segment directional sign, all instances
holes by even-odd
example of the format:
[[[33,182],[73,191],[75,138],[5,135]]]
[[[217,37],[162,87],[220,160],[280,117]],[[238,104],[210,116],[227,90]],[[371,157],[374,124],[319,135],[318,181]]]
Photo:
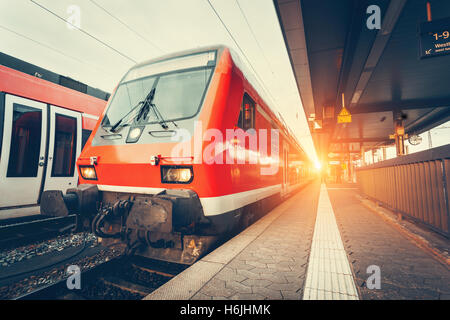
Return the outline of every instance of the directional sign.
[[[338,123],[350,123],[352,120],[351,115],[348,110],[344,107],[343,107],[340,112],[337,119],[338,121]]]
[[[438,56],[450,54],[450,18],[441,19],[429,22],[425,22],[421,23],[419,28],[420,32],[419,44],[420,52],[420,59],[425,58]]]

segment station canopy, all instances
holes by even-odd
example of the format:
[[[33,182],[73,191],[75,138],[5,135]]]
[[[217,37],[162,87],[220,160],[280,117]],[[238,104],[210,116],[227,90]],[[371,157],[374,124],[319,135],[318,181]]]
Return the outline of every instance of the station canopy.
[[[315,146],[319,154],[326,155],[332,153],[359,154],[362,150],[395,143],[389,137],[395,132],[394,119],[401,119],[407,135],[419,134],[450,119],[450,40],[448,36],[450,11],[450,1],[429,1],[431,10],[427,11],[427,1],[421,0],[338,0],[274,0],[280,24],[307,118],[310,122]],[[380,11],[380,28],[369,29],[368,24],[373,27],[373,5]],[[351,116],[351,122],[337,120],[342,110],[342,93],[345,106]],[[449,50],[439,50],[446,47],[447,42]]]

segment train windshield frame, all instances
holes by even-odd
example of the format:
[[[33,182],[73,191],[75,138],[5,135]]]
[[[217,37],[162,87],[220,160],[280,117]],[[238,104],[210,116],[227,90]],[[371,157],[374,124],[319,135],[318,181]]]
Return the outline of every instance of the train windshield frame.
[[[152,102],[161,113],[165,122],[173,122],[193,118],[199,113],[213,74],[216,63],[217,51],[208,51],[169,59],[149,64],[139,65],[133,68],[125,75],[115,91],[102,122],[102,128],[111,127],[117,122],[123,119],[134,108],[142,102],[151,90],[156,89]],[[124,122],[123,126],[128,126],[132,123],[142,125],[152,124],[162,122],[152,110],[137,122],[136,117],[130,116],[131,123]]]

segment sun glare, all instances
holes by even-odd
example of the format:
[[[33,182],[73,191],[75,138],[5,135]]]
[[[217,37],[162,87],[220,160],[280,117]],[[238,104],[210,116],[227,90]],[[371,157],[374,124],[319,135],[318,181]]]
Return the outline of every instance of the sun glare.
[[[315,164],[315,166],[316,170],[320,171],[322,167],[322,165],[320,161],[316,161]]]

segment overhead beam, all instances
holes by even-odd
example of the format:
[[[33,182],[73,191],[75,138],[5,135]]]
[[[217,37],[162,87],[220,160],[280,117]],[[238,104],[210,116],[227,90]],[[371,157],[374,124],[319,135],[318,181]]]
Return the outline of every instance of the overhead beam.
[[[361,71],[358,81],[350,97],[345,99],[351,100],[347,103],[349,111],[353,114],[392,111],[395,109],[396,103],[391,101],[378,104],[363,105],[358,103],[365,90],[375,68],[379,61],[390,38],[392,32],[405,5],[407,0],[397,0],[395,1],[390,1],[389,5],[383,18],[383,23],[381,28],[378,32],[370,50],[364,66]],[[334,126],[332,136],[339,136],[342,129],[343,128]]]
[[[352,97],[350,104],[350,106],[356,106],[366,87],[379,60],[390,38],[392,31],[394,28],[407,0],[396,0],[394,1],[390,1],[388,8],[384,16],[382,27],[378,32],[367,59]]]
[[[341,95],[345,90],[347,86],[348,79],[350,71],[353,65],[353,60],[356,53],[356,48],[359,39],[359,35],[361,31],[359,22],[361,13],[365,5],[365,1],[355,1],[353,5],[353,10],[352,19],[348,33],[346,37],[346,43],[344,49],[344,53],[342,65],[339,75],[338,85],[337,89],[335,102],[335,106],[339,106],[341,103]],[[339,113],[339,108],[335,107],[335,114]],[[350,104],[346,103],[346,107]]]
[[[359,104],[348,109],[353,114],[355,114],[381,112],[402,110],[419,109],[433,108],[450,106],[450,97],[444,97],[446,98],[430,99],[423,99],[405,100],[394,102],[396,101],[388,101],[377,103],[363,104]]]
[[[450,107],[440,110],[436,109],[424,116],[420,122],[415,122],[409,125],[405,128],[406,132],[417,133],[419,134],[442,124],[450,120]]]
[[[331,143],[355,143],[374,142],[383,142],[388,141],[393,139],[389,139],[389,137],[374,137],[372,138],[348,138],[336,139],[336,138],[331,140]]]

